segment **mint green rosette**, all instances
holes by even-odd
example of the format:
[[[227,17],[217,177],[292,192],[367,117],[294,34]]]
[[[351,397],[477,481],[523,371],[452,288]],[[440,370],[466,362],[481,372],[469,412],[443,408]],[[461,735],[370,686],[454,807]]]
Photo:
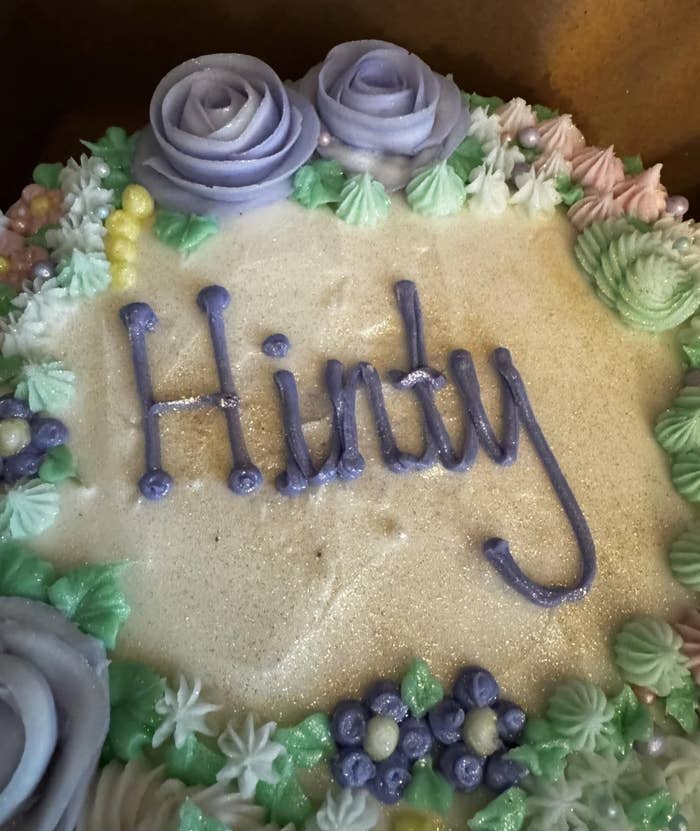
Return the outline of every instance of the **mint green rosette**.
[[[678,455],[672,463],[671,474],[672,481],[677,491],[690,502],[700,502],[700,450],[696,449]]]
[[[661,414],[657,420],[654,432],[658,442],[671,456],[683,452],[700,448],[700,387],[690,386],[682,389],[669,410]]]
[[[672,543],[669,553],[669,558],[672,574],[677,581],[686,587],[694,591],[700,591],[700,530],[690,528],[685,531]]]
[[[614,649],[616,663],[625,681],[634,685],[648,688],[661,697],[667,697],[672,690],[681,686],[689,676],[686,658],[681,654],[682,638],[666,621],[650,616],[640,616],[626,622],[615,638]]]
[[[581,751],[594,751],[599,737],[614,715],[614,709],[601,689],[587,681],[575,680],[558,687],[550,699],[547,714],[548,721],[557,735],[567,740],[572,750]]]

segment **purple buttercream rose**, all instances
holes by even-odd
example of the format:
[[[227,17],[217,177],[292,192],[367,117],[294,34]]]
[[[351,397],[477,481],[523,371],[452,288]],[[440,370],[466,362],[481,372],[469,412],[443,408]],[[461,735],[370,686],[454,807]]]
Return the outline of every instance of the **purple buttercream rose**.
[[[448,157],[467,135],[470,115],[465,100],[453,80],[432,71],[419,57],[396,45],[381,41],[368,40],[344,43],[331,50],[323,63],[313,68],[299,83],[299,88],[316,106],[323,130],[318,150],[320,155],[337,160],[346,171],[353,173],[367,172],[393,190],[404,187],[417,169]]]
[[[307,99],[285,85],[268,65],[253,57],[237,54],[215,54],[189,60],[167,74],[155,89],[150,108],[150,125],[138,139],[132,173],[134,178],[150,190],[157,203],[170,209],[207,215],[239,213],[286,197],[292,192],[294,172],[314,153],[319,133],[318,117]]]
[[[73,831],[97,766],[109,725],[110,705],[106,655],[102,643],[82,633],[56,610],[40,602],[13,597],[0,599],[0,827],[21,831]]]

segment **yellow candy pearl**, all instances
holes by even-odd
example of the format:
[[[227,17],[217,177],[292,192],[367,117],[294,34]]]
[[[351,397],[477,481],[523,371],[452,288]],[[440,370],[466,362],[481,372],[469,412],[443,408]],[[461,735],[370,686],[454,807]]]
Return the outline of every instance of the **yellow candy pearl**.
[[[51,205],[49,198],[45,195],[39,195],[32,199],[29,205],[29,212],[36,218],[40,218],[44,216],[49,212]]]
[[[137,275],[136,270],[133,266],[127,263],[120,262],[112,264],[110,268],[112,284],[112,287],[117,290],[124,290],[131,287],[135,283]]]
[[[4,256],[0,256],[0,275],[5,273],[9,271],[11,266],[10,260]]]
[[[105,222],[105,228],[111,235],[123,237],[133,242],[137,240],[141,230],[138,220],[133,216],[122,209],[114,211],[110,214]]]
[[[135,262],[137,255],[137,248],[135,243],[125,237],[111,234],[107,234],[105,238],[105,252],[110,262],[119,262],[131,264]]]
[[[134,184],[130,184],[123,190],[122,201],[123,209],[132,216],[140,220],[149,218],[154,213],[154,201],[147,189],[140,185]]]

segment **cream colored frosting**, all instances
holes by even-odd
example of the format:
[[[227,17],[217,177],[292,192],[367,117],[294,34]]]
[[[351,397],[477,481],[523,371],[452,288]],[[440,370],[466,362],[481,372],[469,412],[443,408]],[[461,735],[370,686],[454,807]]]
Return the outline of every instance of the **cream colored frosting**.
[[[572,164],[571,178],[585,187],[604,193],[612,190],[614,186],[624,179],[624,169],[622,161],[615,155],[613,145],[604,149],[592,146],[587,147],[573,157]]]
[[[185,259],[146,233],[139,238],[138,281],[130,291],[104,294],[68,326],[54,356],[77,372],[77,401],[65,418],[71,428],[81,484],[62,486],[60,518],[39,544],[63,569],[80,562],[132,561],[124,582],[134,610],[116,654],[144,660],[176,680],[178,670],[204,679],[213,699],[231,713],[255,710],[261,718],[285,721],[358,692],[376,676],[399,676],[412,656],[422,654],[445,682],[464,663],[482,663],[496,673],[507,695],[526,705],[537,703],[551,683],[572,674],[605,683],[612,678],[610,635],[625,617],[642,611],[672,616],[688,597],[667,571],[665,548],[687,521],[690,512],[671,487],[665,457],[650,428],[679,386],[681,368],[669,340],[626,329],[597,299],[573,261],[574,232],[562,211],[535,223],[514,207],[491,219],[468,212],[431,221],[410,211],[399,196],[386,222],[376,230],[350,227],[326,210],[307,211],[294,203],[281,203],[230,221],[198,251]],[[541,582],[573,581],[579,561],[570,529],[527,440],[512,468],[500,468],[481,453],[472,472],[454,475],[439,468],[399,477],[383,468],[364,397],[359,402],[360,443],[367,470],[359,480],[310,491],[295,499],[278,495],[271,483],[284,465],[283,433],[273,371],[285,367],[297,374],[306,436],[318,458],[330,433],[330,409],[322,383],[325,360],[371,361],[381,373],[407,366],[405,338],[392,291],[396,279],[415,280],[424,310],[427,344],[432,366],[445,369],[449,351],[461,347],[472,350],[488,411],[498,424],[501,393],[488,357],[497,345],[508,346],[526,384],[540,423],[590,523],[599,553],[599,577],[585,602],[548,611],[535,607],[506,587],[481,554],[482,541],[495,534],[507,538],[520,565]],[[163,461],[176,482],[172,493],[163,503],[145,502],[135,486],[143,470],[143,437],[127,338],[117,312],[127,301],[148,301],[161,320],[147,340],[156,394],[163,399],[210,392],[217,387],[206,321],[194,302],[199,288],[216,282],[229,288],[232,298],[225,322],[248,448],[266,480],[258,495],[237,498],[225,486],[230,460],[220,411],[165,415],[162,424]],[[418,451],[420,431],[414,398],[385,385],[385,394],[400,446]],[[452,384],[436,400],[456,441],[463,423]],[[261,343],[272,332],[285,332],[293,345],[286,359],[274,361],[262,354]]]

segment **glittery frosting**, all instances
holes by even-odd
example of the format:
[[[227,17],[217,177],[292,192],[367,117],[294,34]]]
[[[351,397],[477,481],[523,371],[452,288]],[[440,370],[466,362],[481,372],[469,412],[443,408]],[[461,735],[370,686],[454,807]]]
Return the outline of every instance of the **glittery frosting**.
[[[615,186],[613,192],[616,201],[624,213],[630,214],[646,222],[653,222],[660,218],[664,211],[668,194],[666,189],[661,183],[661,174],[662,164],[659,163],[634,176],[629,176]]]
[[[613,187],[624,179],[624,168],[621,160],[615,156],[614,149],[612,145],[604,149],[592,146],[587,147],[573,157],[572,161],[571,178],[585,187],[603,193],[611,191]]]
[[[601,194],[596,191],[590,191],[568,209],[568,218],[580,232],[593,223],[620,217],[623,213],[623,209],[619,202],[614,198],[611,192]]]
[[[160,206],[189,213],[220,215],[245,211],[257,206],[284,198],[291,193],[293,175],[314,152],[319,132],[318,118],[308,100],[291,88],[285,87],[274,71],[265,63],[253,57],[239,54],[214,54],[190,60],[178,66],[166,75],[155,90],[150,107],[150,125],[138,139],[132,170],[134,179],[147,187]]]
[[[694,676],[696,683],[700,680],[700,610],[691,607],[681,621],[675,625],[675,629],[680,635],[683,642],[681,651],[688,661],[688,666]]]
[[[469,122],[469,115],[466,103],[454,81],[431,70],[419,57],[396,45],[378,40],[346,42],[333,48],[322,63],[311,69],[298,85],[301,90],[316,107],[323,127],[329,134],[329,141],[320,143],[318,151],[323,157],[337,160],[347,173],[369,173],[391,190],[403,187],[418,168],[447,158],[466,136]]]
[[[540,147],[543,152],[548,153],[559,151],[567,159],[571,160],[585,146],[585,139],[573,122],[572,115],[564,114],[541,122],[538,126],[540,137]]]
[[[524,99],[517,97],[509,101],[497,110],[500,119],[501,135],[504,138],[513,139],[521,129],[535,126],[537,120],[534,112]]]

